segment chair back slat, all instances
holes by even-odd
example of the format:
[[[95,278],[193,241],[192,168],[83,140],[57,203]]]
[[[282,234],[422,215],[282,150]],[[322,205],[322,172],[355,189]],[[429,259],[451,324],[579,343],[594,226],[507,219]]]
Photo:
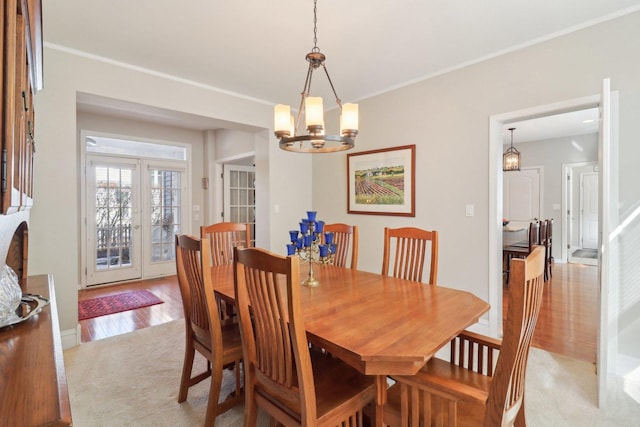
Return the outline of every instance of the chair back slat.
[[[388,275],[391,269],[393,277],[414,281],[422,281],[427,250],[427,242],[430,242],[430,251],[431,255],[430,259],[429,284],[437,284],[438,237],[438,231],[431,231],[410,227],[406,227],[397,229],[385,228],[382,275]],[[393,269],[390,265],[391,253],[395,245],[395,251],[393,259]]]
[[[201,226],[200,231],[201,238],[207,238],[210,243],[210,265],[215,266],[229,264],[233,263],[233,247],[249,247],[251,239],[250,224],[245,224],[226,222],[222,222],[206,226]]]

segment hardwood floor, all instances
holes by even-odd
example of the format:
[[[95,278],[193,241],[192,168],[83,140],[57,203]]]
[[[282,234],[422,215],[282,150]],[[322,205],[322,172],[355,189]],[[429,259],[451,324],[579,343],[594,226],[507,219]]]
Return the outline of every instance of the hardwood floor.
[[[543,301],[532,344],[535,347],[576,359],[595,363],[597,348],[597,331],[599,307],[598,303],[599,299],[597,291],[597,266],[578,264],[565,264],[555,263],[553,270],[553,277],[545,283]],[[504,318],[508,304],[508,287],[504,286],[503,300]]]
[[[81,329],[81,342],[87,342],[125,333],[144,328],[157,325],[184,318],[182,302],[176,275],[166,277],[125,283],[111,286],[107,286],[79,291],[78,301],[134,290],[145,289],[150,291],[163,301],[163,303],[147,307],[79,321]]]
[[[596,357],[597,327],[598,320],[597,267],[579,264],[565,264],[555,263],[553,270],[553,277],[545,285],[544,299],[533,341],[533,346],[555,353],[577,359],[594,362]],[[166,277],[80,291],[79,300],[91,298],[137,289],[147,289],[164,301],[164,303],[135,310],[80,321],[82,342],[92,341],[160,324],[184,317],[181,298],[176,276]],[[508,287],[504,286],[504,302],[505,317],[508,303]]]

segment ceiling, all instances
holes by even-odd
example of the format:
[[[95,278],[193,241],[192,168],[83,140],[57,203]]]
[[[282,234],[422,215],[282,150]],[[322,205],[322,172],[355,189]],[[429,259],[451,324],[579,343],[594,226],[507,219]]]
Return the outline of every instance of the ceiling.
[[[297,108],[307,68],[305,56],[313,48],[313,2],[309,0],[247,0],[243,1],[213,0],[57,0],[43,2],[45,46],[83,53],[213,89],[247,98],[270,105],[283,102]],[[454,2],[439,0],[318,0],[317,45],[327,58],[325,63],[341,102],[354,102],[443,73],[635,11],[640,10],[640,0],[484,0],[459,0]],[[157,115],[172,115],[157,109],[147,110],[112,99],[106,106],[96,98],[87,97],[78,104],[88,110],[106,107],[114,115],[123,108],[135,109],[142,119],[154,120]],[[208,118],[183,116],[176,119],[183,125],[202,130],[230,126]],[[311,94],[323,96],[327,109],[333,97],[325,77],[315,74]]]

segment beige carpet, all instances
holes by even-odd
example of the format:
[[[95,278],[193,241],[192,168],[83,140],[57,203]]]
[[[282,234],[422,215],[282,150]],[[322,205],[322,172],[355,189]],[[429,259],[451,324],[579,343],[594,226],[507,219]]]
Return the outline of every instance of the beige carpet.
[[[126,334],[84,344],[65,351],[65,361],[74,425],[78,427],[117,426],[191,426],[203,425],[209,384],[207,380],[191,388],[186,402],[178,404],[176,400],[182,365],[184,345],[184,328],[183,319]],[[593,365],[559,356],[537,349],[532,349],[528,368],[526,409],[529,426],[640,426],[640,382],[616,378],[607,395],[607,409],[596,409],[596,378]],[[243,417],[242,405],[218,417],[215,426],[241,426]],[[225,376],[225,384],[232,387],[232,376]],[[259,418],[259,425],[269,425],[265,416]],[[204,359],[198,357],[199,367],[204,367]]]

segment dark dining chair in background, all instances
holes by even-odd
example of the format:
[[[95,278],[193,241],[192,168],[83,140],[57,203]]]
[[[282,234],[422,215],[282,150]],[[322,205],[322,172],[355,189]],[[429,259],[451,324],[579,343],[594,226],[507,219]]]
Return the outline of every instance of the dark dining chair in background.
[[[242,347],[239,326],[230,319],[221,320],[209,270],[210,248],[208,240],[185,235],[176,235],[176,262],[178,279],[184,310],[186,334],[184,361],[178,397],[180,403],[185,401],[190,387],[210,377],[211,381],[205,422],[206,426],[213,426],[216,416],[245,401],[241,385],[240,365],[242,361]],[[218,403],[221,390],[223,367],[233,367],[235,375],[235,390],[224,402]],[[194,358],[196,350],[207,359],[207,370],[198,374],[192,375]]]
[[[529,225],[527,237],[528,241],[516,242],[510,245],[503,247],[503,259],[505,279],[505,283],[509,285],[510,273],[510,261],[514,258],[526,258],[532,251],[534,246],[540,244],[540,223],[537,221],[532,221]]]
[[[423,274],[426,254],[430,242],[429,284],[437,284],[438,256],[438,231],[431,231],[413,227],[393,228],[384,227],[384,245],[383,254],[382,275],[386,276],[390,274],[394,277],[414,281],[421,282]],[[392,250],[394,254],[391,260],[391,254]]]

